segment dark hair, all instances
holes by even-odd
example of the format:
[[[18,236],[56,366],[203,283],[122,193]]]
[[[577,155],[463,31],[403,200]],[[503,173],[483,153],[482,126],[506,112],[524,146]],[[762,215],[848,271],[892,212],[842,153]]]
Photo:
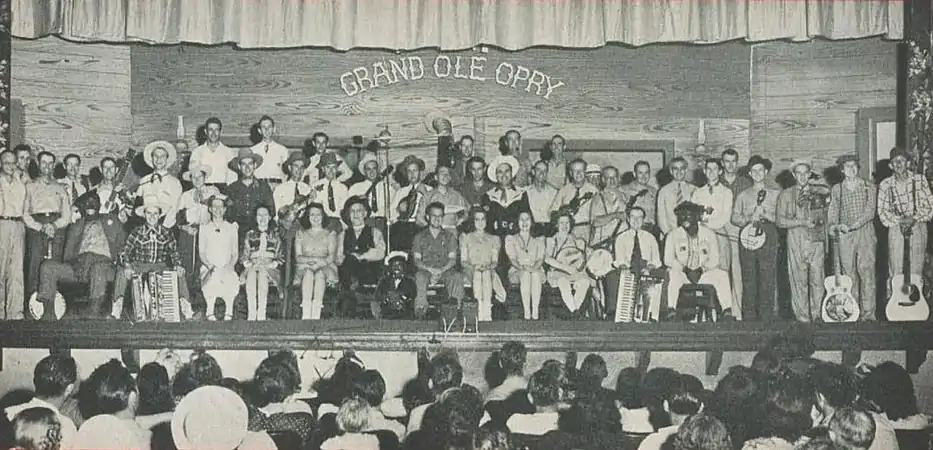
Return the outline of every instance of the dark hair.
[[[451,165],[450,165],[446,163],[438,163],[435,167],[434,172],[436,175],[441,168],[445,168],[449,171],[453,170],[452,169]]]
[[[473,156],[467,160],[466,165],[467,168],[470,168],[471,165],[475,163],[480,163],[485,167],[487,164],[484,158],[479,156]]]
[[[753,425],[751,419],[761,396],[759,374],[751,369],[743,366],[735,366],[721,379],[713,392],[705,411],[723,421],[735,442],[743,442],[752,436],[750,430]]]
[[[30,155],[33,151],[33,150],[31,146],[27,144],[17,144],[13,149],[13,153],[18,153],[22,151],[26,151],[30,153]]]
[[[282,402],[300,388],[300,382],[294,369],[270,356],[263,360],[255,371],[252,384],[253,392],[253,404],[260,408],[270,404]]]
[[[329,143],[329,136],[324,132],[319,131],[314,133],[311,138],[312,143],[319,137],[324,137],[325,139],[325,143]]]
[[[633,206],[627,210],[629,215],[630,216],[632,212],[636,211],[641,211],[642,213],[643,218],[647,217],[646,211],[642,207],[638,206]]]
[[[488,223],[489,213],[485,208],[477,205],[470,208],[469,213],[466,218],[462,226],[462,232],[465,234],[471,233],[477,231],[474,218],[475,214],[482,213],[487,219]]]
[[[137,411],[137,415],[150,415],[168,412],[174,410],[174,400],[172,394],[170,379],[166,368],[157,362],[151,362],[146,364],[140,369],[136,380],[139,396],[139,405]]]
[[[650,163],[644,160],[639,160],[634,164],[633,168],[633,172],[637,172],[639,166],[643,166],[647,167],[650,172]]]
[[[809,370],[808,377],[814,389],[815,393],[822,394],[831,407],[840,408],[850,406],[855,403],[858,391],[858,383],[855,374],[841,365],[828,362],[821,362]]]
[[[642,384],[643,372],[639,369],[635,367],[628,367],[622,369],[618,374],[615,387],[617,398],[625,409],[636,409],[644,406],[644,402],[642,394]]]
[[[529,380],[527,386],[528,395],[535,406],[540,407],[555,405],[560,400],[561,388],[558,378],[543,370],[539,370],[532,375]]]
[[[216,360],[210,355],[203,350],[197,350],[190,362],[184,363],[173,379],[172,391],[174,396],[178,397],[186,395],[190,392],[199,387],[211,385],[218,385],[223,378],[222,370]]]
[[[681,374],[680,381],[675,387],[667,400],[670,412],[682,416],[690,416],[699,412],[703,404],[701,398],[703,389],[701,383],[698,389],[693,381],[700,381],[689,375]]]
[[[911,377],[903,367],[896,363],[888,361],[875,367],[862,381],[862,386],[865,398],[876,405],[891,420],[898,420],[912,416],[919,412],[914,386]]]
[[[81,383],[78,395],[78,404],[80,412],[85,419],[89,419],[95,416],[105,414],[115,414],[126,409],[129,405],[130,395],[136,391],[136,384],[129,370],[116,359],[111,360],[97,367],[85,381]]]
[[[526,362],[527,350],[523,343],[515,341],[509,341],[502,346],[499,352],[499,361],[501,366],[507,375],[515,375],[519,376],[523,374],[524,367]]]
[[[62,159],[63,163],[67,163],[68,160],[73,158],[78,160],[79,165],[82,162],[81,157],[77,154],[73,153],[69,153]]]
[[[326,229],[326,223],[327,215],[324,208],[323,204],[317,202],[313,202],[308,204],[304,212],[300,218],[299,222],[304,229],[311,229],[310,214],[311,209],[317,209],[321,211],[322,216],[321,227]]]
[[[814,402],[814,396],[812,388],[804,378],[796,376],[787,376],[773,380],[767,391],[761,411],[759,429],[762,436],[769,437],[778,437],[790,442],[795,442],[813,425],[810,415]]]
[[[681,379],[681,375],[674,369],[660,367],[652,369],[646,373],[642,381],[643,383],[642,388],[645,401],[645,405],[649,411],[649,421],[656,430],[671,425],[670,415],[664,411],[663,405],[664,401],[670,399]]]
[[[608,376],[608,372],[606,362],[599,354],[588,354],[580,365],[579,374],[584,382],[592,383],[597,387],[601,386],[604,379]]]
[[[443,212],[445,209],[445,207],[443,203],[435,201],[428,204],[425,210],[426,214],[429,214],[432,210],[439,209]]]
[[[737,151],[733,148],[729,147],[724,150],[721,154],[721,158],[722,158],[728,155],[731,156],[735,156],[737,159],[739,155]]]
[[[210,124],[217,124],[221,130],[223,129],[223,125],[221,120],[219,118],[215,117],[211,117],[206,120],[204,125],[205,127],[205,132]]]
[[[364,400],[372,407],[379,407],[383,400],[386,390],[385,380],[379,371],[371,369],[357,374],[354,378],[352,384],[352,394]]]
[[[52,158],[53,162],[57,160],[57,158],[54,154],[49,151],[44,150],[40,152],[39,152],[37,156],[36,157],[36,161],[40,161],[44,156],[47,156]]]
[[[511,435],[508,429],[488,421],[487,423],[480,427],[474,435],[472,448],[476,450],[512,450],[513,446],[511,439]]]
[[[674,164],[679,162],[683,162],[685,165],[689,166],[689,164],[686,159],[680,156],[676,156],[678,157],[673,158],[668,165],[668,166],[672,166]]]
[[[723,166],[721,161],[719,159],[715,158],[709,158],[711,159],[707,159],[704,163],[704,168],[709,164],[715,164],[718,168],[719,170],[723,170]]]
[[[724,424],[715,417],[702,413],[691,416],[681,425],[671,441],[675,450],[731,450],[733,442]]]
[[[119,166],[119,165],[116,160],[116,159],[110,156],[106,156],[100,160],[99,165],[100,168],[103,168],[104,163],[108,161],[112,162],[115,166]]]
[[[475,139],[470,135],[462,135],[458,141],[458,144],[462,143],[463,141],[468,139],[469,140],[475,143]]]
[[[463,369],[455,354],[445,353],[440,353],[432,358],[431,363],[432,369],[430,378],[433,385],[432,390],[438,395],[449,389],[461,386],[463,377]]]
[[[257,124],[261,124],[263,121],[267,120],[271,122],[272,122],[273,126],[275,126],[275,122],[273,118],[271,116],[267,115],[263,115],[257,122]]]
[[[36,396],[42,398],[48,398],[62,396],[69,385],[73,385],[77,380],[77,369],[75,360],[70,356],[56,354],[47,356],[38,362],[34,369],[33,380]]]

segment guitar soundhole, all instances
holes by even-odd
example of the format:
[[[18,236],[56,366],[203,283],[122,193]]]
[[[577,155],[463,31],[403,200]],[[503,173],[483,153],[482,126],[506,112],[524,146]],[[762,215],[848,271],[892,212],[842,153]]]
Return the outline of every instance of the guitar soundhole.
[[[905,284],[902,288],[902,293],[910,300],[907,302],[899,302],[899,306],[911,306],[917,303],[920,299],[920,294],[919,290],[916,285],[910,284]]]

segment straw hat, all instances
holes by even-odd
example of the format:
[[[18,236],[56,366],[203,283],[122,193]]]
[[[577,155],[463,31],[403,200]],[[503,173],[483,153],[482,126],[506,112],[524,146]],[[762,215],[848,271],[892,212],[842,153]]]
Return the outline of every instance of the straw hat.
[[[597,164],[593,163],[589,163],[588,165],[587,163],[585,170],[585,174],[589,175],[590,174],[601,174],[601,167]]]
[[[146,145],[143,152],[144,162],[150,167],[154,167],[152,161],[152,153],[157,149],[161,148],[167,152],[168,158],[166,163],[166,167],[172,166],[177,158],[177,153],[175,145],[165,140],[156,140]]]
[[[812,164],[810,161],[802,159],[796,159],[789,165],[789,169],[792,173],[798,166],[802,165],[806,165],[808,169],[812,169]]]
[[[494,181],[497,180],[496,174],[498,167],[504,164],[510,166],[513,180],[518,174],[521,166],[518,160],[514,156],[508,155],[500,155],[493,160],[491,164],[487,167],[487,175],[489,179]]]
[[[248,413],[247,406],[237,394],[229,389],[217,386],[203,386],[186,395],[177,406],[171,421],[171,430],[175,444],[179,450],[211,449],[216,450],[234,450],[241,444],[248,433]]]
[[[189,165],[188,170],[182,173],[181,178],[185,181],[191,182],[191,176],[193,172],[199,171],[203,173],[205,177],[209,177],[212,172],[212,167],[205,165],[197,163],[193,165]]]
[[[148,208],[159,208],[159,214],[162,215],[165,213],[160,206],[151,204],[144,204],[135,208],[135,214],[140,217],[145,217],[145,210]]]
[[[240,162],[245,159],[250,159],[254,162],[256,167],[262,166],[263,161],[263,156],[254,153],[248,148],[241,148],[238,153],[236,157],[231,160],[228,164],[228,166],[231,170],[238,171]]]
[[[383,169],[382,164],[379,160],[375,154],[370,152],[363,155],[358,164],[358,167],[362,170],[368,163],[375,162],[377,165],[377,171],[381,172]]]

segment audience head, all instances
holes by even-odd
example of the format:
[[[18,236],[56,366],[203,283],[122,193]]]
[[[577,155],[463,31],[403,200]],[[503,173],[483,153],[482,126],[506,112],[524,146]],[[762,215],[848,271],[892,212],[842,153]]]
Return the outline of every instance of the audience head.
[[[470,448],[474,434],[477,430],[483,414],[483,400],[478,390],[467,384],[458,388],[447,391],[432,408],[431,415],[435,416],[429,422],[427,415],[423,425],[428,432],[437,439],[438,448]]]
[[[891,420],[900,420],[914,415],[919,412],[913,384],[910,376],[905,369],[896,363],[888,361],[874,367],[871,371],[862,381],[862,388],[865,398],[876,406]]]
[[[115,415],[125,412],[131,416],[135,416],[138,403],[138,399],[136,383],[130,371],[114,358],[95,369],[79,388],[78,399],[79,410],[84,418],[88,419],[101,414]]]
[[[680,426],[677,432],[672,439],[673,448],[676,450],[732,450],[732,441],[728,432],[724,424],[715,417],[701,413],[690,417]]]
[[[608,375],[608,371],[606,362],[599,354],[589,354],[584,359],[580,366],[579,373],[580,377],[597,386],[601,386],[603,381]]]
[[[365,400],[351,397],[343,401],[336,415],[336,420],[337,424],[341,430],[347,433],[360,433],[366,431],[370,424],[370,406]]]
[[[434,356],[431,361],[431,365],[433,369],[430,377],[431,387],[435,395],[440,395],[447,390],[461,386],[463,377],[463,369],[458,359],[455,354],[445,353],[441,353]]]
[[[816,406],[825,415],[830,415],[836,409],[853,405],[857,399],[858,383],[855,374],[851,371],[840,365],[828,362],[820,362],[809,371],[808,377],[814,389]]]
[[[293,367],[277,354],[266,358],[259,365],[254,373],[253,384],[254,394],[253,403],[260,408],[270,404],[281,403],[300,390],[301,380],[297,367]]]
[[[668,368],[654,368],[647,372],[643,380],[642,390],[644,397],[646,406],[650,412],[649,420],[656,429],[670,425],[670,419],[669,415],[663,408],[664,401],[669,399],[675,388],[681,382],[681,375],[677,372]]]
[[[75,360],[70,356],[55,354],[46,357],[39,361],[34,370],[33,380],[36,396],[43,399],[62,398],[71,396],[76,388],[77,378],[77,368]]]
[[[550,407],[555,405],[560,401],[562,394],[562,387],[560,383],[560,379],[545,371],[539,370],[532,375],[529,380],[527,386],[529,401],[535,406],[539,408]]]
[[[355,377],[353,384],[353,395],[365,401],[372,407],[379,407],[383,400],[386,390],[385,380],[379,371],[371,369],[364,371]]]
[[[192,356],[190,361],[182,366],[174,377],[172,391],[177,400],[199,387],[213,385],[218,385],[223,378],[222,370],[216,360],[210,355],[202,350],[197,350]]]
[[[512,450],[512,445],[509,432],[507,429],[487,423],[481,427],[474,435],[472,450]]]
[[[618,432],[621,427],[621,415],[612,398],[595,391],[586,391],[580,393],[571,403],[570,408],[562,415],[559,426],[561,430],[578,435]]]
[[[703,390],[701,385],[697,388],[690,375],[681,375],[679,383],[674,387],[673,391],[668,398],[664,400],[664,409],[674,416],[684,418],[699,413],[703,407],[703,403],[701,399]]]
[[[811,411],[814,405],[814,396],[812,388],[805,378],[794,376],[789,376],[774,379],[769,385],[761,408],[759,428],[761,435],[767,437],[778,437],[792,443],[797,441],[812,425]]]
[[[142,415],[148,415],[168,412],[174,408],[174,401],[171,386],[171,381],[167,369],[159,363],[151,362],[146,364],[142,367],[137,375],[136,380],[139,397],[139,405],[137,410],[137,414]]]
[[[615,389],[617,397],[622,407],[630,410],[644,407],[644,403],[642,389],[643,372],[639,369],[635,367],[622,368],[618,375]]]
[[[56,413],[51,409],[40,407],[34,407],[23,410],[16,414],[12,420],[12,426],[13,436],[17,449],[24,450],[59,450],[62,438],[61,429],[61,424]]]
[[[527,354],[527,349],[521,342],[511,341],[503,345],[499,352],[499,359],[500,365],[505,372],[507,376],[519,376],[523,375]]]
[[[868,412],[849,407],[845,407],[835,412],[829,423],[828,428],[830,439],[840,447],[853,450],[867,450],[873,442],[876,430],[876,423],[872,417]]]

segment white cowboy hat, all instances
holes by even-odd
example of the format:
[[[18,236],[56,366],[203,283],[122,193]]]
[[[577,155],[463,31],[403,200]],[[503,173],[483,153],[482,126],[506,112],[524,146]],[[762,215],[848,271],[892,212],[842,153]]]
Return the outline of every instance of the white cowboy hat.
[[[144,162],[150,167],[154,167],[152,161],[152,154],[156,149],[161,148],[167,152],[168,156],[166,167],[172,166],[177,158],[177,153],[175,145],[165,140],[156,140],[146,145],[143,152]]]
[[[383,171],[383,165],[375,154],[371,152],[367,152],[367,153],[363,155],[358,164],[360,170],[364,169],[367,164],[373,162],[377,163],[377,171]]]
[[[171,422],[171,430],[175,445],[180,450],[212,449],[217,450],[234,450],[241,444],[248,433],[248,410],[243,400],[234,391],[218,386],[203,386],[187,394],[176,407]]]
[[[397,257],[401,257],[405,259],[407,261],[409,255],[407,252],[401,251],[393,251],[388,254],[384,260],[384,262],[387,266],[389,264],[391,260]]]
[[[587,163],[585,170],[585,174],[589,174],[593,173],[597,174],[601,174],[601,167],[597,164],[593,163],[589,163],[588,165]]]
[[[136,207],[134,211],[137,216],[141,217],[145,217],[145,210],[148,208],[158,208],[159,210],[159,214],[162,215],[166,213],[164,212],[160,206],[151,204],[147,205],[144,205],[146,204]]]
[[[205,177],[209,177],[212,172],[212,167],[202,164],[195,164],[189,166],[188,170],[181,174],[181,178],[185,181],[189,181],[190,183],[191,174],[196,171],[199,171],[203,173]]]
[[[796,168],[797,166],[801,165],[805,165],[810,169],[812,170],[812,164],[810,161],[802,159],[796,159],[789,164],[789,169],[792,173]]]
[[[494,182],[497,180],[496,173],[498,167],[504,164],[509,165],[511,169],[513,179],[519,174],[520,166],[521,168],[519,161],[514,156],[508,155],[501,155],[496,157],[487,168],[487,177]]]

